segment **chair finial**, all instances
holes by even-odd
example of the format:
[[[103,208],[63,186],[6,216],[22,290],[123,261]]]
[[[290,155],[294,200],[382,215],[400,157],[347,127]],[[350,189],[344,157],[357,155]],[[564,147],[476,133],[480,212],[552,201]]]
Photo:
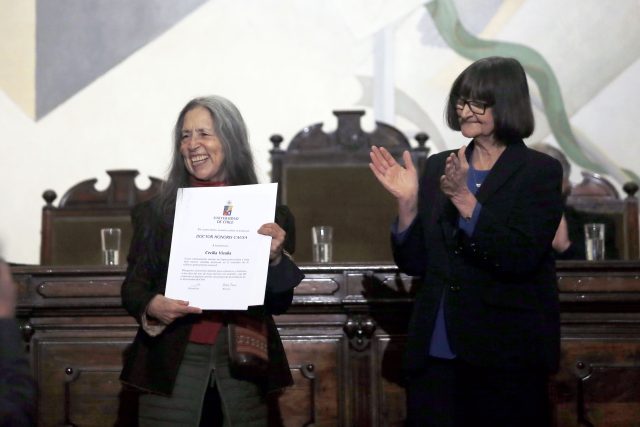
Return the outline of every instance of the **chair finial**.
[[[269,138],[274,147],[274,150],[279,151],[277,150],[281,150],[280,147],[281,143],[283,142],[283,138],[282,136],[278,134],[274,134]]]
[[[632,181],[631,181],[629,182],[628,182],[623,185],[623,189],[628,196],[633,198],[635,194],[638,190],[638,184]]]
[[[414,137],[414,138],[417,142],[420,148],[424,148],[429,137],[426,133],[422,132],[418,132]]]
[[[57,195],[55,191],[50,189],[45,191],[42,195],[42,196],[46,203],[47,207],[51,207],[53,202],[57,197]]]

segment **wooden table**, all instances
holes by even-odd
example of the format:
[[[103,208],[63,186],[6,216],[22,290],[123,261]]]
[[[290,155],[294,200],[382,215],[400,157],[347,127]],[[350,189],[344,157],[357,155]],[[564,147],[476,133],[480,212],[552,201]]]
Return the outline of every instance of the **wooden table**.
[[[415,283],[390,264],[341,264],[337,265],[302,265],[306,278],[296,291],[293,305],[287,314],[276,318],[285,345],[295,385],[272,399],[274,425],[298,426],[401,426],[405,415],[403,390],[399,383],[399,368]],[[118,418],[124,424],[127,418],[135,417],[135,395],[122,389],[118,380],[123,353],[132,339],[137,326],[121,307],[119,296],[124,267],[60,267],[30,266],[12,268],[19,287],[18,313],[39,389],[39,426],[77,425],[86,426],[113,425]],[[562,356],[561,369],[553,384],[557,426],[595,425],[618,426],[640,425],[640,262],[608,261],[595,263],[579,262],[559,262],[558,269],[562,316]]]

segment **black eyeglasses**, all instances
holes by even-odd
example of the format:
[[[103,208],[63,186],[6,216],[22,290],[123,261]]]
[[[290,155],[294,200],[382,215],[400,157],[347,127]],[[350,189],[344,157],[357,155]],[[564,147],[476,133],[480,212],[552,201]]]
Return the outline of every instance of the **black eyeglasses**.
[[[472,100],[465,99],[459,96],[455,105],[456,109],[462,111],[465,105],[468,105],[470,110],[474,113],[481,115],[485,113],[486,109],[489,105],[488,103],[482,101]]]

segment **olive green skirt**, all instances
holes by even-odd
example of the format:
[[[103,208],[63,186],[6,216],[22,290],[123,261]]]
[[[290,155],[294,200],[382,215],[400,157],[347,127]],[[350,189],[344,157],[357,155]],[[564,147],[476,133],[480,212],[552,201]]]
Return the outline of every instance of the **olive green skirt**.
[[[267,425],[267,407],[262,389],[255,383],[232,378],[229,371],[228,360],[227,327],[223,327],[214,346],[188,343],[178,372],[172,395],[168,397],[152,394],[145,394],[140,397],[139,410],[139,427],[176,427],[199,426],[203,405],[204,397],[208,387],[216,385],[219,393],[224,421],[224,427],[263,427]]]

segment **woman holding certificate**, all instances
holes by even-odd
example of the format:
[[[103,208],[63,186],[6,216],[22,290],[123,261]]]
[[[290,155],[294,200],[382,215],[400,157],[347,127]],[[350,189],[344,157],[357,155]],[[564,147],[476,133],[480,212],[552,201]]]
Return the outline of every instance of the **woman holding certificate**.
[[[167,181],[157,197],[134,208],[132,215],[134,231],[128,258],[128,269],[122,288],[122,298],[125,309],[138,320],[140,326],[133,344],[125,356],[121,380],[145,392],[139,402],[139,426],[220,426],[224,425],[263,426],[267,424],[266,392],[290,385],[292,381],[283,346],[271,315],[285,312],[291,304],[294,289],[304,276],[288,255],[293,249],[293,218],[286,207],[277,207],[274,222],[262,225],[256,232],[272,237],[264,305],[250,307],[245,311],[202,311],[196,303],[164,297],[172,235],[172,227],[178,189],[188,187],[245,185],[258,183],[243,118],[237,108],[227,99],[217,96],[192,99],[180,112],[175,126],[173,160]],[[262,348],[269,363],[239,365],[234,362],[237,349],[234,338],[244,330],[259,346],[261,337],[267,335]],[[265,361],[245,348],[248,352],[243,361]]]

